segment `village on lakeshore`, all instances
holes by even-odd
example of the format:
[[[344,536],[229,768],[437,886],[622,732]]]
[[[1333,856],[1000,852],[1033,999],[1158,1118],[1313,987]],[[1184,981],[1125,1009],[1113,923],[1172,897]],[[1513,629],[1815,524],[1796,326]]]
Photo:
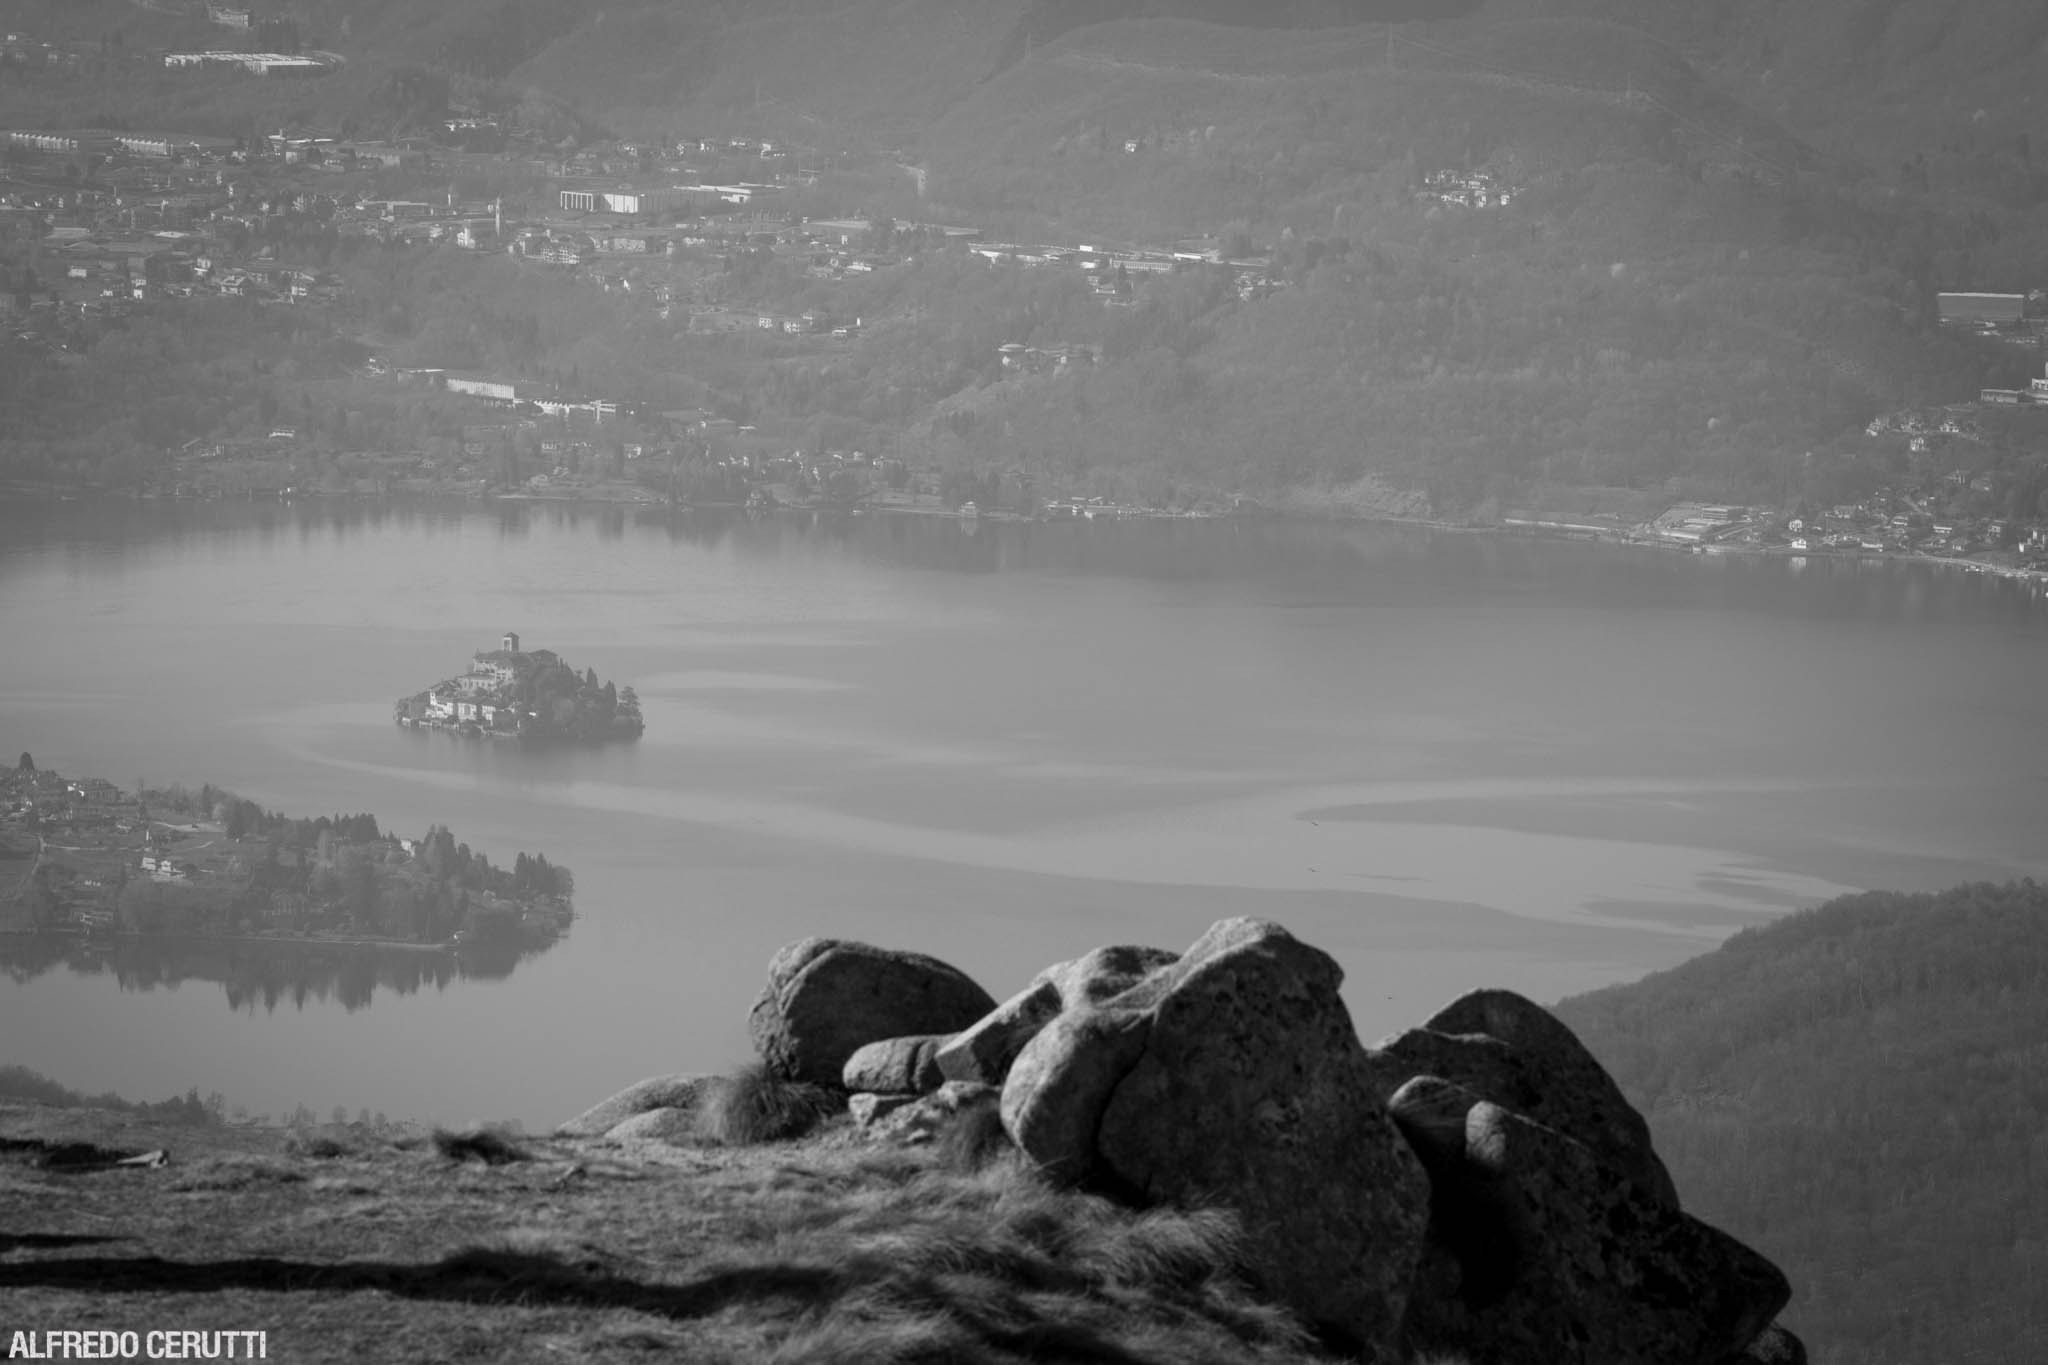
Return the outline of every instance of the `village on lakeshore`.
[[[2030,508],[2035,515],[2004,515],[1999,481],[1982,467],[1991,422],[2027,419],[2036,409],[2048,416],[2048,377],[2033,379],[2026,390],[1985,390],[1975,402],[1889,412],[1871,419],[1864,436],[1894,444],[1902,470],[1898,482],[1882,484],[1861,500],[1824,506],[1763,507],[1679,501],[1645,522],[1623,518],[1512,512],[1499,519],[1503,528],[1530,533],[1617,540],[1708,554],[1761,553],[1789,556],[1899,556],[1948,564],[2048,584],[2048,509]],[[2030,324],[2048,324],[2048,300],[2037,300],[2041,318],[2027,312],[2027,299],[2013,295],[2010,315],[2030,325],[2011,339],[2035,346],[2046,332]]]
[[[124,791],[102,777],[65,778],[23,752],[17,765],[0,768],[0,932],[170,935],[451,948],[491,945],[541,949],[567,932],[573,919],[573,875],[540,855],[519,852],[510,868],[500,868],[438,824],[416,839],[381,830],[373,814],[288,818],[212,785]]]
[[[167,441],[103,488],[150,499],[456,496],[546,502],[948,513],[975,519],[1086,519],[1308,511],[1614,539],[1714,552],[1938,556],[2012,574],[2038,573],[2048,544],[2048,510],[1997,454],[2001,437],[2019,449],[2048,415],[2048,377],[1871,418],[1857,464],[1887,477],[1857,480],[1852,500],[1746,506],[1638,492],[1624,509],[1591,510],[1535,493],[1467,514],[1405,487],[1340,490],[1299,498],[1160,482],[1148,492],[1093,470],[960,465],[958,434],[980,420],[980,393],[1011,402],[1112,364],[1103,339],[1160,295],[1198,280],[1219,301],[1296,300],[1302,280],[1343,239],[1341,204],[1326,239],[1231,224],[1187,235],[1066,237],[938,206],[916,154],[839,129],[828,146],[795,141],[757,112],[658,136],[619,137],[541,107],[489,99],[463,87],[404,135],[313,118],[224,137],[166,128],[31,126],[0,130],[0,235],[23,244],[27,264],[0,294],[0,345],[68,363],[134,321],[226,299],[250,316],[301,318],[349,339],[347,367],[296,398],[246,405],[192,440]],[[501,288],[543,290],[551,308],[590,300],[641,356],[660,338],[739,371],[781,367],[821,385],[918,333],[941,302],[896,289],[913,278],[958,294],[973,274],[932,271],[935,262],[1012,272],[1023,289],[1055,284],[1083,305],[1024,331],[978,334],[960,363],[975,382],[921,417],[775,419],[709,387],[685,401],[607,371],[505,363],[369,298],[378,275],[429,259],[492,270]],[[347,61],[301,40],[300,21],[234,5],[176,4],[193,44],[143,49],[19,33],[0,34],[0,69],[56,82],[123,72],[210,88],[290,82],[317,88]],[[1524,211],[1537,187],[1522,170],[1421,160],[1408,167],[1394,199],[1435,222],[1490,223]],[[1933,296],[1931,319],[2006,356],[2039,355],[2048,339],[2048,290],[1995,292],[1963,282]],[[1090,130],[1085,147],[1138,177],[1199,155],[1213,130],[1160,124]],[[475,712],[418,717],[500,732]]]
[[[645,727],[635,689],[599,680],[593,668],[580,675],[551,649],[522,650],[518,633],[507,632],[496,650],[479,650],[465,673],[397,702],[394,715],[400,726],[449,730],[471,737],[572,740],[591,743],[639,738]]]

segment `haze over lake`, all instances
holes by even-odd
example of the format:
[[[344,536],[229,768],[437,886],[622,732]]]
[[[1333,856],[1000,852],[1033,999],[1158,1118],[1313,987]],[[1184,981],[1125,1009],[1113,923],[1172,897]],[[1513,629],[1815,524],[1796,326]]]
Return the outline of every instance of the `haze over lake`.
[[[1912,889],[2047,873],[2048,739],[2037,700],[2048,669],[2048,607],[2021,584],[1921,567],[1685,556],[1384,526],[1166,522],[972,526],[939,517],[741,520],[524,507],[378,508],[43,502],[0,505],[0,751],[123,785],[212,782],[294,815],[368,811],[402,834],[440,822],[502,864],[529,850],[575,869],[579,919],[569,939],[500,980],[239,1008],[216,980],[128,990],[119,976],[55,970],[0,979],[0,1055],[80,1089],[155,1099],[196,1086],[258,1111],[342,1105],[428,1119],[554,1122],[644,1074],[721,1067],[748,1055],[744,1017],[775,947],[813,932],[923,950],[959,964],[1001,999],[1045,965],[1110,941],[1182,947],[1217,917],[1269,916],[1339,957],[1361,1034],[1391,1032],[1473,985],[1508,986],[1547,1000],[1677,963],[1743,926],[1866,885]],[[649,729],[637,744],[539,750],[396,728],[391,702],[453,673],[507,630],[640,691]]]

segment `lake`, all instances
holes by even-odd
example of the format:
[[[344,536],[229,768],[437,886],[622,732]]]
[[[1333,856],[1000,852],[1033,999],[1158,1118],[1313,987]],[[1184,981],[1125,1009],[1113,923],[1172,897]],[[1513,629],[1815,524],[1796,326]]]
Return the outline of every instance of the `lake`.
[[[212,782],[294,815],[366,811],[405,834],[439,821],[504,865],[523,848],[575,869],[579,918],[568,940],[500,975],[322,976],[312,989],[251,990],[200,952],[179,970],[11,957],[0,976],[0,1055],[77,1089],[155,1099],[197,1086],[259,1113],[340,1106],[426,1120],[554,1123],[643,1075],[724,1067],[749,1055],[744,1018],[776,947],[813,933],[918,949],[958,964],[1002,999],[1047,964],[1113,941],[1183,947],[1218,917],[1262,915],[1337,956],[1362,1035],[1390,1033],[1475,985],[1507,986],[1546,1001],[1677,964],[1739,929],[1847,890],[2046,875],[2048,608],[2028,585],[1920,566],[1701,557],[1380,525],[1169,521],[980,525],[924,516],[744,517],[519,506],[208,505],[89,501],[0,503],[0,754],[122,785]],[[391,703],[463,668],[508,630],[639,691],[649,729],[638,744],[539,750],[396,728]]]

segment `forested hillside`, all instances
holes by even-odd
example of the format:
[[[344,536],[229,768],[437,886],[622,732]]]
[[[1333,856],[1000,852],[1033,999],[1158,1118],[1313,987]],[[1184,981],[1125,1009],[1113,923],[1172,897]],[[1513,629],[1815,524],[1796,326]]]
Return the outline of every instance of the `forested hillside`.
[[[2034,145],[2048,140],[2048,104],[2036,96],[2043,56],[2048,53],[2048,9],[2031,0],[1488,0],[1487,17],[1527,15],[1594,17],[1634,24],[1679,49],[1738,97],[1787,121],[1805,134],[1887,172],[1908,158],[2004,163],[2004,172],[2031,170]]]
[[[1877,893],[1848,897],[1735,937],[1716,951],[1643,981],[1564,1001],[1557,1008],[1643,1109],[1688,1208],[1758,1247],[1787,1270],[1797,1294],[1786,1317],[1822,1365],[1954,1365],[2048,1360],[2048,1069],[2048,887],[1967,885],[1936,896]]]
[[[1140,299],[1135,318],[1118,320],[1109,369],[977,393],[937,415],[972,460],[1134,469],[1151,482],[1341,483],[1370,474],[1452,513],[1523,498],[1539,486],[1617,484],[1734,498],[1845,497],[1860,490],[1833,475],[1829,449],[1880,410],[1971,398],[1981,385],[2019,380],[2030,361],[1938,330],[1933,292],[2018,274],[2041,234],[2022,216],[2002,220],[1873,182],[1718,91],[1672,50],[1633,28],[1588,20],[1512,20],[1440,39],[1377,26],[1286,32],[1153,19],[1078,28],[983,85],[931,133],[932,193],[963,216],[1053,238],[1152,240],[1197,233],[1272,258],[1280,293],[1242,300],[1217,281],[1182,281]],[[1509,198],[1481,208],[1428,195],[1436,174],[1482,177]]]
[[[856,273],[758,247],[679,256],[668,307],[589,288],[610,265],[538,282],[529,264],[357,250],[312,207],[266,220],[282,264],[338,270],[346,298],[334,330],[401,363],[478,369],[585,389],[656,410],[701,406],[791,448],[879,449],[960,473],[1002,471],[1109,496],[1280,494],[1456,518],[1607,496],[1830,504],[1962,474],[1987,514],[2034,516],[2048,468],[2048,428],[1983,416],[1995,433],[1916,452],[1864,433],[1874,417],[2026,385],[2042,355],[1938,326],[1938,290],[2030,290],[2048,284],[2048,180],[2005,105],[1954,123],[1955,103],[1994,95],[2042,26],[2007,6],[1929,29],[1942,0],[1791,6],[1764,0],[1630,7],[1594,0],[1504,0],[1450,8],[1392,0],[1122,0],[1092,7],[1065,0],[444,0],[337,0],[302,16],[303,41],[348,59],[319,79],[205,81],[100,63],[65,81],[0,78],[0,122],[158,126],[241,137],[286,126],[383,139],[471,108],[518,126],[523,154],[496,172],[386,176],[376,194],[552,210],[550,160],[585,151],[650,178],[790,176],[778,215],[877,223]],[[249,364],[211,334],[181,358],[204,371],[200,402],[156,406],[110,440],[159,453],[220,430],[209,414],[324,411],[338,441],[419,427],[370,394],[294,391],[340,377],[345,348],[317,347],[289,372]],[[132,29],[137,43],[206,41],[208,25],[111,0],[0,0],[0,16],[73,41]],[[823,316],[856,324],[836,351],[690,330],[689,308]],[[1833,98],[1934,110],[1943,138],[1905,137],[1874,157],[1868,128],[1808,115]],[[653,152],[681,137],[777,143],[794,157],[659,170]],[[1080,245],[1183,253],[1174,272],[1091,283],[1070,250]],[[931,240],[905,251],[894,222],[954,223],[1029,249],[1014,266]],[[0,460],[43,478],[53,442],[78,435],[39,409],[16,433],[36,458]],[[997,358],[1010,343],[1092,361],[1030,374]],[[1751,20],[1779,35],[1767,80],[1741,37]],[[106,367],[89,355],[37,361],[87,379]],[[9,283],[22,301],[47,279],[17,266]],[[132,416],[125,404],[86,416],[113,427]],[[18,385],[69,392],[23,366]]]

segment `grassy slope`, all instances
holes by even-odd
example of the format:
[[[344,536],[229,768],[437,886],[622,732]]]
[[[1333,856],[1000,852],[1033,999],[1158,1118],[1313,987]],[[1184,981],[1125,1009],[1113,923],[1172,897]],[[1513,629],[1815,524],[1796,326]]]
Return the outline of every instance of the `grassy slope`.
[[[315,1145],[270,1132],[155,1128],[106,1113],[0,1105],[0,1295],[11,1327],[78,1325],[120,1330],[267,1329],[271,1359],[297,1362],[401,1359],[644,1360],[652,1350],[677,1360],[1253,1362],[1322,1360],[1292,1318],[1248,1295],[1228,1270],[1233,1229],[1216,1215],[1128,1214],[1097,1199],[1050,1193],[1002,1164],[971,1176],[940,1171],[926,1149],[877,1150],[853,1139],[841,1120],[804,1144],[741,1149],[620,1148],[553,1140],[526,1144],[534,1159],[505,1165],[454,1164],[427,1147],[341,1133]],[[168,1167],[78,1172],[39,1169],[18,1142],[40,1139],[170,1151]]]
[[[1737,936],[1719,950],[1642,981],[1566,1001],[1556,1007],[1650,1117],[1656,1144],[1694,1211],[1770,1255],[1801,1287],[1787,1321],[1812,1344],[1817,1365],[2039,1360],[2048,1355],[2048,1313],[2038,1293],[2048,1271],[2048,1001],[2048,891],[2022,887],[1962,887],[1935,897],[1877,893],[1844,899]]]

